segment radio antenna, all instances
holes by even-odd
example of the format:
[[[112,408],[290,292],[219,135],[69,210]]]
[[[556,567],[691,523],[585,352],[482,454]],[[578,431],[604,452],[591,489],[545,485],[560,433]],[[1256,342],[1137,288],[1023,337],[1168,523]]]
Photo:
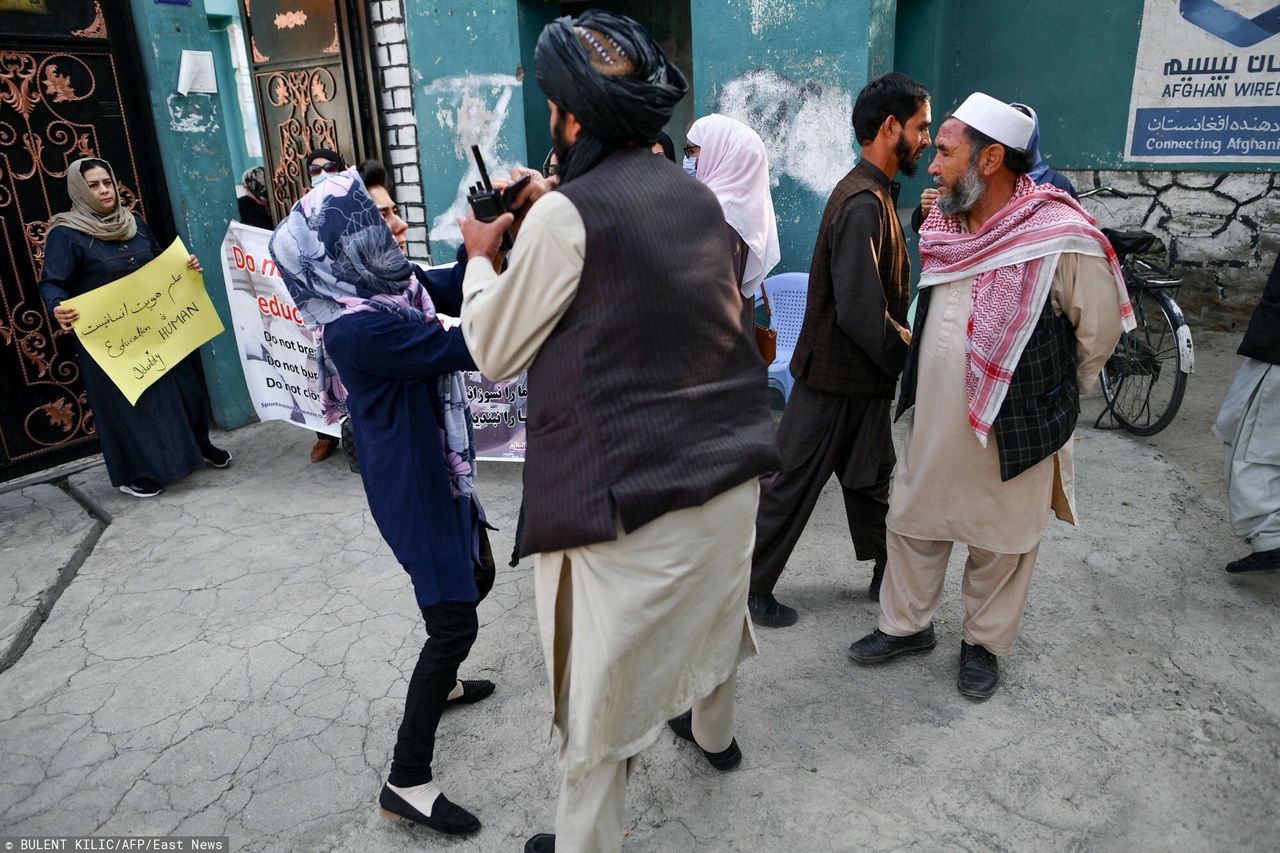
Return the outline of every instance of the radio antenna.
[[[480,176],[485,190],[492,190],[492,185],[478,145],[473,145],[472,150],[474,158],[478,167]]]

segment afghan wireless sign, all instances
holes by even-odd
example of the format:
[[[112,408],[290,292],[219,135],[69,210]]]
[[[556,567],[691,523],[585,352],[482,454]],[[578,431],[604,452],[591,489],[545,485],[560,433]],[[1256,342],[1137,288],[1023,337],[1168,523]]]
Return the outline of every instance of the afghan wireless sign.
[[[1148,162],[1280,162],[1280,34],[1280,3],[1275,0],[1145,0],[1129,115],[1126,160]]]

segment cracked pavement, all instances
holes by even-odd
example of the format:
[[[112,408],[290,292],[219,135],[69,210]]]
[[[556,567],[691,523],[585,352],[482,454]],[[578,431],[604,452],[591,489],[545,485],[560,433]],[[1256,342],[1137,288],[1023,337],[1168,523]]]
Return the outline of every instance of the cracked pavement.
[[[1207,431],[1235,364],[1236,334],[1199,337],[1198,370],[1174,428],[1150,441],[1085,428],[1076,438],[1081,529],[1050,522],[1017,650],[1002,662],[1002,688],[988,703],[969,703],[953,687],[961,621],[957,548],[938,620],[939,648],[929,655],[863,669],[846,661],[844,648],[875,625],[876,607],[863,597],[870,565],[854,563],[837,488],[828,487],[777,591],[802,614],[795,628],[759,632],[761,654],[739,674],[738,737],[746,756],[740,771],[719,775],[669,733],[642,754],[627,796],[628,851],[1273,849],[1280,810],[1280,577],[1227,577],[1220,566],[1245,552],[1225,523],[1219,446]],[[474,810],[486,826],[477,836],[455,839],[380,818],[374,802],[389,761],[408,677],[424,635],[408,581],[377,533],[357,478],[338,457],[314,466],[306,457],[312,434],[275,422],[220,436],[236,458],[230,470],[200,472],[155,499],[139,501],[111,490],[100,466],[70,477],[73,492],[99,504],[113,519],[93,544],[95,522],[67,492],[44,485],[0,496],[0,636],[8,644],[87,541],[93,546],[24,652],[0,678],[0,834],[227,834],[236,850],[519,850],[528,834],[552,829],[558,783],[529,563],[506,568],[518,505],[520,465],[481,463],[478,481],[500,563],[497,584],[480,609],[482,630],[462,676],[492,678],[499,689],[488,701],[446,713],[437,742],[436,777],[450,798]]]

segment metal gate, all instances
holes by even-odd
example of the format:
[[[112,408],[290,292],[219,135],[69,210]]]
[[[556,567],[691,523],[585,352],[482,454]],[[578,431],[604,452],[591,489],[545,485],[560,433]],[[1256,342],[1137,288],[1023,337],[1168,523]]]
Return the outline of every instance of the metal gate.
[[[80,378],[71,333],[62,332],[47,313],[37,290],[44,254],[45,223],[53,214],[71,207],[65,188],[67,164],[83,156],[99,156],[113,164],[124,204],[147,220],[161,238],[172,233],[164,182],[157,163],[153,130],[126,2],[105,4],[97,0],[28,0],[0,4],[0,192],[0,481],[92,453],[96,450],[94,422]]]
[[[241,0],[253,76],[274,219],[281,219],[310,186],[302,159],[312,149],[325,148],[340,152],[349,165],[357,165],[362,158],[379,155],[377,114],[372,99],[375,91],[369,61],[367,18],[362,0]]]

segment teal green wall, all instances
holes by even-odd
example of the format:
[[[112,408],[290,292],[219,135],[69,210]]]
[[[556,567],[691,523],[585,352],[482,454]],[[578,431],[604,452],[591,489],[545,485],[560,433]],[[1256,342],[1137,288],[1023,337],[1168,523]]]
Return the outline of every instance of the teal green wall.
[[[185,244],[203,263],[206,288],[227,330],[200,350],[215,422],[227,429],[248,423],[253,417],[231,324],[220,262],[220,247],[228,222],[237,212],[224,117],[218,95],[176,95],[181,50],[214,50],[214,46],[203,4],[188,6],[157,4],[151,0],[133,0],[131,7],[155,126],[158,154],[168,186],[175,224]],[[180,131],[184,116],[196,130]]]
[[[725,84],[754,69],[769,68],[802,87],[835,87],[848,94],[848,110],[860,89],[893,61],[893,0],[877,0],[841,3],[797,0],[787,3],[753,4],[744,0],[691,0],[696,115],[717,111]],[[807,271],[826,195],[775,169],[774,205],[778,216],[782,259],[775,271]],[[842,166],[832,164],[830,185],[843,175]],[[847,109],[841,115],[830,115],[830,121],[851,122]],[[770,151],[771,161],[775,163],[776,151]]]
[[[420,163],[433,258],[441,262],[452,258],[458,239],[453,213],[459,213],[464,178],[476,179],[471,169],[470,145],[479,141],[493,177],[506,176],[506,167],[523,163],[539,168],[550,146],[549,111],[533,73],[533,50],[542,28],[561,13],[561,3],[544,0],[494,0],[484,3],[406,4],[406,32],[412,68]],[[652,29],[679,62],[682,56],[689,72],[688,16],[683,7],[668,11],[668,0],[626,0],[599,4],[657,22]],[[694,114],[691,101],[678,107],[672,125],[680,137]],[[510,89],[504,115],[499,115],[499,106]]]
[[[208,21],[212,37],[211,42],[219,91],[218,96],[222,113],[225,118],[224,125],[233,177],[241,175],[252,166],[261,165],[261,161],[249,161],[244,131],[244,119],[236,92],[235,70],[232,60],[228,27],[239,19],[220,15],[208,15]]]
[[[918,79],[933,92],[935,126],[972,91],[983,91],[1003,100],[1025,102],[1036,108],[1042,123],[1041,150],[1047,160],[1057,169],[1272,171],[1269,164],[1190,163],[1132,163],[1123,159],[1129,108],[1144,0],[1034,0],[898,0],[897,69]],[[1169,14],[1176,14],[1176,3],[1169,2]]]
[[[560,4],[556,2],[533,2],[526,0],[518,3],[518,35],[521,48],[521,66],[526,75],[522,89],[526,139],[526,162],[534,168],[539,168],[551,146],[550,125],[550,110],[534,76],[534,51],[537,40],[544,27],[560,15]]]
[[[544,0],[492,0],[482,3],[406,4],[406,32],[414,75],[416,121],[432,251],[436,261],[450,259],[458,236],[453,220],[470,166],[468,145],[480,138],[491,166],[524,163],[539,165],[549,145],[548,112],[532,70],[532,48],[543,25],[560,13],[561,4]],[[753,3],[748,0],[689,0],[689,38],[684,37],[684,4],[651,0],[623,0],[598,4],[657,22],[652,28],[691,77],[692,97],[678,107],[671,125],[677,148],[692,118],[717,110],[724,86],[752,70],[771,69],[806,91],[821,91],[845,100],[827,117],[846,134],[853,97],[871,77],[890,69],[893,63],[897,0],[866,0],[844,3],[804,0]],[[826,193],[783,173],[773,192],[783,256],[777,271],[807,270]],[[851,143],[839,152],[842,161],[810,163],[834,185],[856,156]],[[507,89],[512,90],[504,117],[496,109]],[[803,147],[803,139],[787,143]]]
[[[508,176],[510,166],[528,161],[524,86],[535,86],[530,69],[522,65],[517,0],[495,0],[479,3],[406,4],[406,32],[412,68],[420,164],[433,257],[437,262],[451,260],[458,241],[453,215],[464,210],[458,204],[467,174],[475,181],[469,145],[479,143],[493,177]]]

